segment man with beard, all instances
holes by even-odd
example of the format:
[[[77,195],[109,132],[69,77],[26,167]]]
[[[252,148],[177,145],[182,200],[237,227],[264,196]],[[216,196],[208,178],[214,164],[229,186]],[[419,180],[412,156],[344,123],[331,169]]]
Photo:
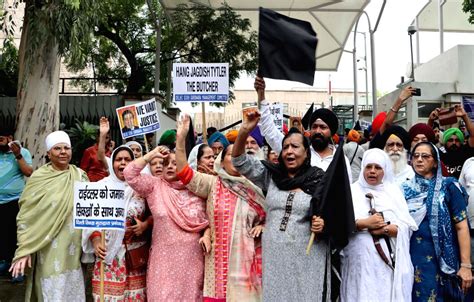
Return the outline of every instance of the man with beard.
[[[265,156],[263,151],[262,148],[264,141],[263,137],[258,126],[250,133],[246,141],[245,148],[245,152],[248,154],[257,156],[258,159],[263,160]]]
[[[474,125],[461,105],[456,105],[454,108],[457,117],[460,117],[464,123],[469,134],[467,144],[465,144],[465,137],[463,132],[457,128],[451,128],[446,130],[443,135],[443,142],[445,149],[445,153],[440,153],[440,157],[447,169],[448,176],[459,178],[463,165],[466,160],[474,155]],[[430,119],[428,123],[432,123],[438,118],[439,108],[436,108],[430,115]]]
[[[29,177],[33,173],[32,164],[32,158],[30,152],[26,149],[21,147],[19,141],[13,141],[13,130],[2,126],[0,129],[0,169],[1,173],[0,178],[0,212],[3,216],[0,220],[0,229],[3,233],[0,237],[0,275],[5,274],[10,266],[10,264],[15,252],[17,244],[17,235],[16,217],[19,210],[18,201],[25,185],[25,176]],[[11,281],[22,281],[23,277],[19,277]]]
[[[339,124],[337,116],[331,110],[324,108],[320,108],[312,113],[309,123],[309,127],[311,146],[311,165],[316,166],[326,171],[330,164],[334,156],[336,149],[331,140],[332,136],[337,132]],[[270,103],[265,98],[265,84],[264,79],[256,76],[254,86],[258,94],[258,99],[260,103],[260,107],[261,117],[259,125],[261,131],[267,142],[275,152],[280,153],[282,148],[281,144],[284,136],[277,128],[273,121],[273,118],[270,112]],[[352,175],[349,160],[345,157],[346,164],[349,180],[352,184]]]
[[[410,148],[410,144],[408,132],[403,128],[394,124],[385,130],[383,137],[385,141],[384,151],[388,154],[392,164],[395,180],[396,183],[399,184],[414,177],[415,175],[413,168],[408,164],[408,149]]]
[[[446,152],[440,154],[441,160],[445,165],[448,171],[448,175],[456,178],[457,179],[459,178],[464,162],[471,157],[474,156],[474,148],[471,147],[471,136],[468,140],[468,144],[464,144],[464,135],[460,129],[456,128],[450,128],[444,132],[443,138],[443,142],[445,147]]]

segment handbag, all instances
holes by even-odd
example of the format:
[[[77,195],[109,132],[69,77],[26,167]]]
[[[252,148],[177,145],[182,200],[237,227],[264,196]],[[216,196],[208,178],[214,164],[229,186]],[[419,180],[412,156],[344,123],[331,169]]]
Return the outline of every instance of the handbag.
[[[148,244],[147,243],[137,248],[129,250],[126,243],[125,244],[125,250],[126,248],[125,257],[126,265],[129,271],[130,270],[139,270],[143,269],[147,266],[149,254],[149,250],[150,248]]]
[[[443,278],[443,295],[444,301],[459,302],[463,302],[465,297],[464,293],[461,287],[461,281],[460,277],[455,274],[451,274],[449,275],[444,275]]]

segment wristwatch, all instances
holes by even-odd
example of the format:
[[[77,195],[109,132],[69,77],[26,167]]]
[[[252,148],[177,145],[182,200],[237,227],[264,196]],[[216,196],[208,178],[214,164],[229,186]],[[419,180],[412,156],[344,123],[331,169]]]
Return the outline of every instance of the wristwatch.
[[[17,155],[14,157],[18,160],[22,159],[23,157],[21,153]]]

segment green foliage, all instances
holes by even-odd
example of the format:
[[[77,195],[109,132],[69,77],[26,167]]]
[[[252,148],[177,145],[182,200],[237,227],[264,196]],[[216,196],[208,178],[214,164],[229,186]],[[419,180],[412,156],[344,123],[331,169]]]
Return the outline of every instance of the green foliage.
[[[257,66],[257,33],[250,30],[250,21],[242,18],[227,5],[215,10],[205,6],[195,4],[191,6],[180,6],[171,16],[171,23],[166,18],[162,18],[162,40],[161,49],[160,92],[165,92],[168,79],[168,62],[230,62],[230,73],[229,78],[231,88],[242,70],[248,73],[256,72]],[[86,50],[90,57],[89,63],[94,63],[95,71],[99,83],[104,86],[131,93],[140,92],[148,92],[152,90],[154,77],[156,36],[150,11],[144,0],[136,0],[132,2],[125,0],[107,0],[105,5],[102,18],[95,33],[96,38],[92,48]],[[92,91],[91,82],[75,83],[88,91]],[[157,15],[163,14],[157,1],[153,1],[154,8]],[[74,69],[69,63],[68,67]]]
[[[172,52],[173,56],[167,59],[178,60],[181,62],[229,62],[230,66],[230,70],[229,79],[231,88],[239,75],[239,71],[244,71],[249,74],[255,72],[258,66],[257,57],[257,33],[251,30],[250,20],[241,18],[231,7],[225,4],[217,10],[201,5],[195,4],[192,6],[180,5],[176,11],[172,16],[172,25],[165,28],[164,32],[163,49]]]
[[[72,66],[84,66],[87,61],[87,53],[83,51],[87,49],[92,42],[92,33],[101,15],[102,8],[104,1],[90,0],[61,0],[39,1],[28,0],[24,1],[19,0],[15,0],[13,5],[17,6],[19,2],[25,2],[26,7],[23,28],[28,33],[28,42],[25,46],[26,58],[25,67],[30,66],[33,62],[32,60],[41,58],[41,51],[51,51],[48,49],[44,49],[45,41],[52,41],[57,45],[59,55],[67,57],[69,62]],[[11,27],[8,27],[9,34],[12,34]]]
[[[469,14],[468,21],[470,24],[474,24],[474,0],[464,0],[462,9],[465,13]]]
[[[91,124],[86,121],[82,122],[76,119],[75,126],[71,128],[66,130],[66,131],[70,137],[73,148],[72,164],[79,165],[84,150],[92,145],[96,142],[99,126]]]
[[[0,49],[0,96],[16,96],[17,89],[18,75],[18,51],[11,39],[5,39],[3,45]]]

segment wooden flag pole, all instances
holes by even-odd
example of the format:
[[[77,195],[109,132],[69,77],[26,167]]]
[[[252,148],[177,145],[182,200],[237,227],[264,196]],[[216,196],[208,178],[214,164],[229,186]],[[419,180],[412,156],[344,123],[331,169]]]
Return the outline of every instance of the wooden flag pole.
[[[144,137],[144,141],[146,153],[150,152],[149,151],[149,148],[146,136],[146,134],[144,134],[143,137]]]
[[[310,250],[314,242],[315,238],[315,233],[313,232],[312,231],[309,242],[306,249],[306,255],[309,255],[310,254]]]
[[[100,301],[103,302],[104,302],[104,268],[105,262],[106,261],[102,260],[100,262]],[[105,246],[105,232],[103,229],[101,232],[101,245],[104,246]]]
[[[207,127],[206,126],[205,109],[205,102],[202,102],[202,127],[203,143],[207,144],[207,135],[206,131]]]

